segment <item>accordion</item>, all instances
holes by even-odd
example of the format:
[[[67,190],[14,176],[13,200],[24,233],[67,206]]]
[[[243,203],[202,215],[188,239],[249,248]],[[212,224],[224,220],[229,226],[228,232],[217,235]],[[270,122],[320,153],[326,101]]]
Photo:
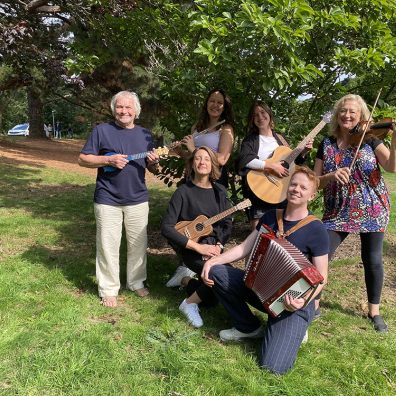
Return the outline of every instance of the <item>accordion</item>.
[[[298,298],[310,291],[313,293],[320,283],[324,280],[322,276],[313,264],[292,244],[285,239],[277,238],[272,230],[268,230],[262,227],[255,243],[247,264],[245,272],[244,281],[246,286],[254,291],[262,303],[265,309],[271,316],[276,317],[285,310],[283,302],[285,295],[289,295],[294,298]]]

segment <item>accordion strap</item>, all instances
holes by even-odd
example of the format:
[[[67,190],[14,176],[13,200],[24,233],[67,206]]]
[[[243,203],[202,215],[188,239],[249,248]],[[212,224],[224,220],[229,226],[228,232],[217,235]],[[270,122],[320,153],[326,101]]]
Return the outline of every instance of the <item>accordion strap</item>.
[[[285,238],[304,226],[308,224],[313,221],[320,221],[317,217],[313,215],[309,215],[300,221],[286,232],[284,232],[283,219],[283,217],[284,209],[277,209],[276,212],[278,228],[276,235],[279,238]]]

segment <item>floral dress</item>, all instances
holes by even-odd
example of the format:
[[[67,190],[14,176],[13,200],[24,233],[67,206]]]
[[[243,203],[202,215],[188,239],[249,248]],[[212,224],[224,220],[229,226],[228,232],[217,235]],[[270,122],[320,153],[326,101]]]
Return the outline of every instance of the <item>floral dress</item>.
[[[380,139],[372,138],[362,144],[356,161],[351,171],[349,182],[347,186],[335,181],[328,183],[324,190],[324,214],[322,220],[328,230],[339,231],[353,233],[384,232],[389,221],[390,205],[389,194],[380,170],[378,161],[374,153],[375,148],[382,143]],[[357,148],[350,147],[346,149],[339,149],[335,137],[327,137],[322,141],[316,157],[323,161],[323,175],[330,173],[342,167],[350,167]]]

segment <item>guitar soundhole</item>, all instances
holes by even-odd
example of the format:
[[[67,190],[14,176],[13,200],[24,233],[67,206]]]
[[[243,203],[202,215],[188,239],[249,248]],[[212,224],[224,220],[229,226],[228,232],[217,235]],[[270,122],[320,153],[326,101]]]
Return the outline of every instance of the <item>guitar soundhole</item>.
[[[202,223],[198,223],[196,226],[196,231],[200,232],[201,231],[205,228],[204,227]]]
[[[290,164],[283,160],[284,161],[281,161],[282,166],[287,169],[289,169],[290,165]]]

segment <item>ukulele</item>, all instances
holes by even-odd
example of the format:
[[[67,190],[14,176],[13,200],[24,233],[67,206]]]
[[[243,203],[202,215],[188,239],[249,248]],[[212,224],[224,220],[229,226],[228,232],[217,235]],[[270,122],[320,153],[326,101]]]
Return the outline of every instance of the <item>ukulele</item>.
[[[297,147],[293,150],[286,146],[280,146],[276,148],[271,157],[265,160],[271,163],[281,162],[283,166],[289,170],[289,175],[284,177],[279,177],[266,171],[258,170],[250,170],[247,174],[247,183],[252,192],[262,201],[272,204],[277,204],[283,202],[286,198],[288,185],[295,166],[294,160],[298,157],[305,147],[307,143],[315,137],[331,119],[332,114],[331,112],[327,112],[322,119],[308,135],[299,143]]]
[[[152,152],[150,151],[145,151],[147,152],[143,152],[135,154],[128,155],[126,159],[127,159],[128,162],[133,161],[144,158],[146,158],[149,152]],[[160,156],[168,155],[169,151],[173,148],[170,146],[168,147],[161,147],[154,149],[153,150]],[[114,172],[121,169],[111,166],[104,166],[103,168],[106,173]],[[109,156],[117,154],[118,153],[113,152],[109,152],[105,154],[105,156]]]
[[[204,237],[211,234],[213,230],[212,224],[217,222],[235,212],[246,208],[251,206],[251,203],[249,199],[246,199],[233,207],[222,212],[210,218],[206,217],[205,215],[201,215],[197,216],[194,220],[190,221],[180,221],[175,225],[175,229],[180,233],[184,235],[193,241],[198,242],[200,238]]]

